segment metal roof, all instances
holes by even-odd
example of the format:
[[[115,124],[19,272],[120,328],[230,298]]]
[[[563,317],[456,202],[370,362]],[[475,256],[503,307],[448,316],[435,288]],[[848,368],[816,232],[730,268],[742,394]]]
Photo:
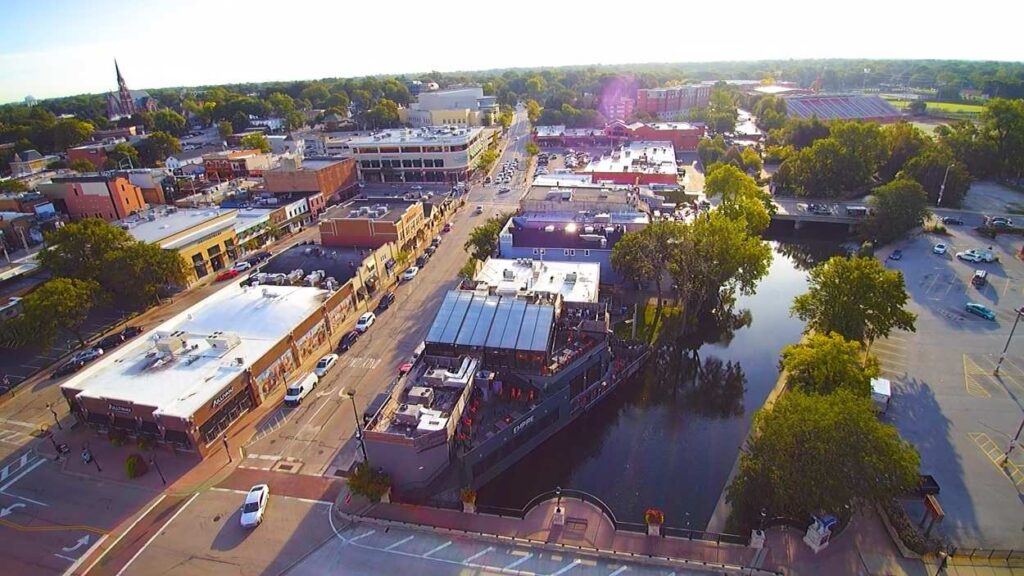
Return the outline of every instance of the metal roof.
[[[511,297],[477,294],[472,292],[454,290],[447,293],[426,337],[426,343],[542,352],[547,350],[554,324],[554,309],[553,305],[533,304]]]

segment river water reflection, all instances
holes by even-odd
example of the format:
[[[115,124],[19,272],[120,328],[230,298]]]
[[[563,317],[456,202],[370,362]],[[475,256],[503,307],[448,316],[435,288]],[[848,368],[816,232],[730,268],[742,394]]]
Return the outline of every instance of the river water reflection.
[[[484,504],[520,508],[535,496],[557,486],[588,491],[605,501],[622,521],[642,522],[643,511],[651,506],[665,511],[669,526],[703,528],[709,520],[749,428],[752,415],[760,408],[777,380],[780,349],[799,339],[804,323],[788,314],[792,298],[806,290],[807,268],[840,252],[839,240],[772,240],[774,252],[771,268],[752,296],[738,298],[736,310],[749,309],[752,321],[748,326],[738,329],[729,343],[706,344],[698,350],[702,363],[711,357],[720,360],[727,385],[716,387],[714,394],[668,383],[663,371],[649,370],[647,376],[626,384],[594,410],[562,431],[479,491],[479,501]],[[741,370],[746,382],[739,382],[736,364]],[[734,363],[731,373],[726,371],[729,362]]]

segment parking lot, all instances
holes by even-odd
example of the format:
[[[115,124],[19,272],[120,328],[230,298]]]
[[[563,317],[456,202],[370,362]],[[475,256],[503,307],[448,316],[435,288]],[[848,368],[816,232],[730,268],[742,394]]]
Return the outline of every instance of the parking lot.
[[[1024,334],[1016,334],[998,374],[993,373],[1016,318],[1015,310],[1024,304],[1024,264],[1015,256],[1021,245],[1020,237],[1002,236],[993,241],[980,236],[970,226],[950,226],[951,236],[923,235],[886,248],[877,255],[884,259],[895,249],[902,249],[902,260],[884,260],[888,268],[902,270],[911,300],[910,309],[918,315],[915,333],[898,333],[871,346],[881,362],[884,376],[893,380],[894,398],[886,416],[920,452],[922,473],[934,475],[940,486],[939,501],[947,517],[935,530],[960,547],[1024,549],[1024,450],[1016,450],[1007,461],[1002,458],[1024,417]],[[991,246],[1000,262],[975,264],[956,259],[955,252]],[[996,313],[994,322],[964,311],[967,301],[982,304]],[[924,512],[921,502],[906,502],[912,521],[919,521]],[[979,288],[970,282],[977,269],[988,271],[987,283]],[[933,254],[932,247],[937,241],[949,246],[946,255]]]

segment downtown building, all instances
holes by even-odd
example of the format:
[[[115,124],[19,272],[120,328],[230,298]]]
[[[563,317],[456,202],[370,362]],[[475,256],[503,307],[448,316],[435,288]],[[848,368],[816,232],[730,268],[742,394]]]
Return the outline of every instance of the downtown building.
[[[406,128],[385,130],[368,135],[350,138],[346,143],[346,155],[352,157],[356,162],[360,179],[365,182],[431,182],[454,183],[466,181],[477,163],[479,156],[500,131],[475,127],[459,127],[450,125],[413,129]]]
[[[674,120],[685,119],[690,109],[708,107],[712,86],[704,84],[646,89],[638,89],[635,110],[636,114],[642,112],[654,115],[663,120]]]

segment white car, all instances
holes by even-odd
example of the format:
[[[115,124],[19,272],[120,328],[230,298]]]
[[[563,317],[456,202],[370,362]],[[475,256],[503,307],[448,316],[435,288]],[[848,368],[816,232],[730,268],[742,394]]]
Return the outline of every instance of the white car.
[[[947,251],[947,246],[942,243],[938,243],[934,245],[932,250],[934,254],[944,255]]]
[[[415,278],[419,271],[419,267],[415,266],[412,266],[405,271],[402,275],[402,281],[409,281]]]
[[[970,249],[970,250],[959,252],[955,255],[958,259],[975,263],[984,262],[993,262],[999,260],[991,251],[976,249]]]
[[[255,528],[261,524],[269,499],[269,487],[265,484],[259,484],[252,487],[246,495],[244,503],[241,510],[240,523],[243,528]]]
[[[375,321],[376,317],[373,312],[367,312],[360,316],[356,324],[356,328],[359,332],[364,333],[372,326]]]
[[[320,359],[317,364],[314,371],[318,377],[324,377],[333,367],[340,357],[336,354],[328,354]]]
[[[239,261],[234,264],[233,269],[240,272],[248,270],[252,267],[251,263],[244,261]]]

